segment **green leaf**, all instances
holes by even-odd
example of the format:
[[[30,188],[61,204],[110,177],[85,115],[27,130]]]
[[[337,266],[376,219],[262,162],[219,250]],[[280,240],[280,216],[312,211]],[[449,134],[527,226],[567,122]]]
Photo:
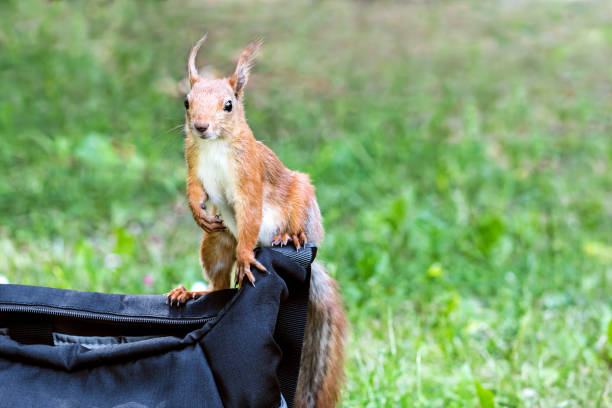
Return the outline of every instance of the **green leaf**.
[[[484,388],[479,382],[475,381],[474,383],[481,408],[494,408],[495,406],[494,400],[494,396],[491,390]]]
[[[485,216],[477,222],[476,229],[476,244],[479,250],[484,254],[488,254],[503,235],[505,228],[504,224],[500,217],[496,216]]]

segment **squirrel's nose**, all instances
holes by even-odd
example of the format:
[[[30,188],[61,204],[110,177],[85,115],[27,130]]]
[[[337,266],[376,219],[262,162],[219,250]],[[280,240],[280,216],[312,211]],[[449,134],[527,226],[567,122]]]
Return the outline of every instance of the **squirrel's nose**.
[[[207,123],[196,123],[194,126],[197,131],[201,133],[204,133],[209,128],[209,124]]]

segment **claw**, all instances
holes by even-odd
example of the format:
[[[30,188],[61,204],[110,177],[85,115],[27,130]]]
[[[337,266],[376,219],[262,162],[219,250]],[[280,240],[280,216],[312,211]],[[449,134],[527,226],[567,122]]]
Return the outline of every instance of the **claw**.
[[[245,276],[254,288],[254,283],[256,279],[251,271],[251,264],[263,272],[268,272],[266,268],[252,256],[244,260],[239,261],[236,269],[235,280],[234,284],[241,288],[243,285]]]
[[[291,236],[287,233],[282,233],[284,234],[279,234],[275,236],[272,240],[272,245],[285,246],[289,240]]]
[[[294,233],[291,237],[293,243],[295,247],[296,251],[300,249],[301,247],[299,239],[297,235],[295,234]]]
[[[283,247],[290,241],[292,242],[296,250],[298,250],[307,245],[307,236],[303,231],[298,234],[293,234],[291,235],[287,233],[279,234],[274,237],[271,242],[273,246],[279,246]]]

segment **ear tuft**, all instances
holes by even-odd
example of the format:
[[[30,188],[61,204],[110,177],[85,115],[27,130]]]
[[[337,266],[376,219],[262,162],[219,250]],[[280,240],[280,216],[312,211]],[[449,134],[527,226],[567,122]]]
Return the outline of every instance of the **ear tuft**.
[[[234,90],[235,97],[239,99],[243,92],[244,87],[247,83],[250,71],[254,63],[257,52],[263,44],[263,39],[258,39],[258,40],[248,45],[242,52],[238,61],[234,75],[229,80],[230,84]]]
[[[190,81],[191,87],[199,79],[199,75],[196,66],[195,62],[198,51],[203,43],[206,39],[208,33],[205,33],[203,37],[197,42],[191,50],[189,55],[188,62],[188,73]]]

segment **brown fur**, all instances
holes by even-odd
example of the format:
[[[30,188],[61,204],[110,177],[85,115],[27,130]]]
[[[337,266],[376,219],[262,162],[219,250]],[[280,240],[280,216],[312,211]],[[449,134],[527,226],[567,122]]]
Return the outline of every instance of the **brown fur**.
[[[295,408],[321,408],[334,407],[340,396],[341,387],[344,380],[343,364],[344,360],[344,342],[348,325],[337,289],[337,284],[316,260],[312,265],[310,296],[308,315],[295,400]]]
[[[202,265],[205,270],[211,284],[212,288],[229,288],[231,284],[231,273],[236,257],[236,240],[230,232],[226,231],[210,233],[205,232],[200,247],[200,258]]]
[[[192,89],[187,97],[186,130],[187,193],[190,208],[197,224],[205,230],[200,249],[201,264],[213,290],[230,288],[232,267],[236,261],[236,279],[241,285],[245,276],[252,284],[255,280],[250,270],[251,265],[266,270],[254,257],[253,250],[256,245],[268,246],[274,244],[285,245],[291,240],[297,249],[308,241],[320,244],[324,235],[321,217],[314,190],[308,175],[287,169],[273,152],[261,142],[256,141],[246,121],[242,99],[255,54],[262,42],[252,43],[242,52],[233,77],[220,79],[204,79],[199,77],[195,64],[196,54],[206,35],[193,48],[189,57],[188,71]],[[311,286],[308,318],[295,403],[296,407],[333,407],[339,399],[343,377],[343,346],[347,324],[336,283],[316,261],[312,268]],[[170,301],[179,303],[201,296],[208,292],[189,292],[180,286],[169,294]],[[205,201],[212,203],[209,213]],[[232,109],[225,109],[229,102]]]

